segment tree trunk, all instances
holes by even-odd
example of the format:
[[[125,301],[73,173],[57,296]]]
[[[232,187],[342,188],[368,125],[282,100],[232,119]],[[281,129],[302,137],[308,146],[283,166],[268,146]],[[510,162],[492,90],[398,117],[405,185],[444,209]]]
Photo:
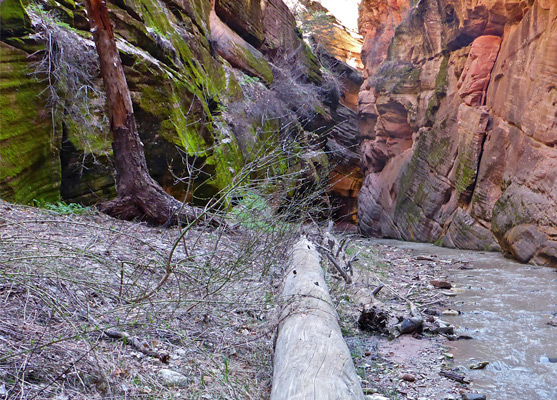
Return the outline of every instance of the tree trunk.
[[[364,397],[349,350],[343,338],[326,284],[316,248],[306,239],[302,237],[293,248],[291,261],[287,269],[282,294],[283,306],[275,349],[273,378],[271,400],[304,400],[308,399],[333,400],[364,399]]]
[[[94,40],[99,57],[101,74],[104,84],[110,120],[110,127],[113,138],[113,150],[116,173],[117,198],[101,205],[101,210],[113,216],[125,219],[142,218],[153,224],[175,224],[179,219],[183,222],[195,219],[197,215],[195,208],[184,205],[165,192],[159,184],[153,180],[149,174],[142,144],[138,134],[131,99],[109,17],[105,0],[86,0],[86,7]]]

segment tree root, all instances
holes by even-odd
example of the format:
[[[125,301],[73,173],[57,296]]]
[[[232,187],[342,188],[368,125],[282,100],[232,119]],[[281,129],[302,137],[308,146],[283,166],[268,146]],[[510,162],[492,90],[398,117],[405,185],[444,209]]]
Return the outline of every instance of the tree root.
[[[112,200],[100,204],[98,208],[100,211],[115,218],[127,220],[143,220],[152,225],[167,226],[181,226],[196,222],[207,223],[212,226],[219,227],[226,225],[226,222],[221,218],[209,213],[207,209],[196,207],[186,204],[180,202],[167,193],[156,190],[155,193],[147,194],[140,194],[133,196],[119,196]]]

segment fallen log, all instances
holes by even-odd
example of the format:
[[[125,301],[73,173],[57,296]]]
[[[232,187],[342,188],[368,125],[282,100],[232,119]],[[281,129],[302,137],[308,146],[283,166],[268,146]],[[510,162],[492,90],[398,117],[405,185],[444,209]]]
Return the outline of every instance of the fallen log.
[[[365,399],[359,382],[349,350],[342,336],[337,317],[326,284],[318,253],[314,245],[305,238],[301,238],[293,247],[291,258],[283,283],[281,298],[284,303],[281,313],[275,349],[273,378],[271,400],[295,400],[318,399],[322,400]]]

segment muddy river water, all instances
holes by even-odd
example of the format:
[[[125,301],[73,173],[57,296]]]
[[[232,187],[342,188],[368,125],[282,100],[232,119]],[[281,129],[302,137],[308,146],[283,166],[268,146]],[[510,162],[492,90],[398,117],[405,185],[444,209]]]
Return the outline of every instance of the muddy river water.
[[[460,315],[441,317],[457,327],[459,332],[470,336],[474,339],[449,342],[449,350],[454,356],[454,364],[472,381],[468,389],[487,395],[487,399],[498,400],[557,400],[557,327],[549,325],[549,321],[557,321],[557,269],[520,264],[506,259],[497,253],[475,252],[441,248],[430,245],[381,240],[380,243],[411,249],[417,254],[435,255],[444,260],[453,260],[455,263],[447,263],[446,276],[458,294],[450,299],[454,301],[453,309],[460,311]],[[480,362],[490,362],[484,369],[473,370],[469,367]]]

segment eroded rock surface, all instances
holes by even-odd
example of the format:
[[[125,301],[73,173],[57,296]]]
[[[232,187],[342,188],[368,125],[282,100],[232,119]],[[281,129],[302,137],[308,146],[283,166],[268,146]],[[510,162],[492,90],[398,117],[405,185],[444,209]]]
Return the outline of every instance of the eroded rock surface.
[[[557,23],[557,3],[549,0],[481,0],[474,2],[454,0],[426,0],[412,6],[404,1],[367,0],[363,4],[359,27],[366,36],[367,50],[362,52],[368,77],[359,95],[360,131],[362,139],[362,166],[366,175],[359,199],[360,230],[365,234],[420,241],[436,242],[447,246],[474,249],[500,249],[523,262],[557,266]]]
[[[111,1],[109,11],[133,103],[135,116],[151,174],[165,190],[179,199],[210,198],[231,183],[244,166],[253,161],[261,146],[276,147],[284,123],[278,119],[287,114],[294,138],[310,136],[296,117],[298,98],[286,104],[293,97],[313,97],[306,103],[303,118],[311,121],[318,114],[335,124],[330,115],[336,111],[322,102],[320,95],[324,81],[317,57],[297,33],[295,17],[281,0],[243,1],[213,0],[164,1],[156,0],[134,0],[126,2]],[[58,2],[38,1],[37,6],[26,7],[18,0],[2,2],[0,17],[2,21],[0,56],[2,67],[0,154],[0,198],[27,204],[33,200],[78,202],[90,205],[114,196],[111,140],[104,105],[103,86],[96,63],[97,57],[84,7],[71,1]],[[62,54],[77,48],[77,54],[52,61],[57,74],[37,73],[36,63],[48,53],[47,36],[51,38],[51,48]],[[64,71],[75,71],[91,67],[86,80],[79,73],[67,77]],[[48,105],[49,82],[53,83],[57,100]],[[73,104],[77,120],[67,112],[67,104]],[[259,91],[260,98],[249,98],[249,91]],[[73,97],[64,91],[69,88],[82,95]],[[69,83],[63,80],[77,76],[81,78]],[[282,75],[277,84],[274,76],[277,71]],[[304,149],[311,147],[308,142],[300,143]],[[318,120],[306,130],[320,126]],[[278,85],[283,93],[277,95]]]

